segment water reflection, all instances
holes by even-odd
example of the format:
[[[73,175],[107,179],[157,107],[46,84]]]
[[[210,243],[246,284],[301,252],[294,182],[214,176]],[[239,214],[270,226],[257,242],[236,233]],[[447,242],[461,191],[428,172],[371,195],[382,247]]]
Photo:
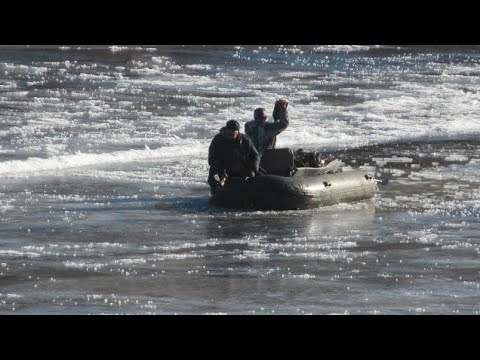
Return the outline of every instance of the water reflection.
[[[288,237],[300,237],[319,238],[327,236],[341,235],[352,230],[364,229],[370,226],[375,216],[375,203],[359,203],[357,204],[344,204],[328,207],[302,211],[266,212],[228,212],[223,216],[207,217],[205,226],[210,238],[229,239],[261,236],[270,240]]]

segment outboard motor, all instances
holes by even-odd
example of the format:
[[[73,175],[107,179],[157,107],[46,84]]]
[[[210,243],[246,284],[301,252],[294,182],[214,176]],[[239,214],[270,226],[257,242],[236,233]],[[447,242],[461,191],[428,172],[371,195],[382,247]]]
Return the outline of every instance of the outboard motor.
[[[309,150],[299,149],[295,152],[294,157],[294,163],[296,167],[312,167],[317,168],[322,166],[321,153],[318,152],[314,150]]]

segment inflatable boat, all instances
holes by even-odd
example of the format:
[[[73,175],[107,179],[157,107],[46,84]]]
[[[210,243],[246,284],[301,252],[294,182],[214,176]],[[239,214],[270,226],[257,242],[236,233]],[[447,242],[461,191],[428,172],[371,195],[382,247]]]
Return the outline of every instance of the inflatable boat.
[[[372,198],[378,190],[377,180],[366,171],[358,170],[343,170],[337,166],[341,162],[335,161],[324,167],[317,168],[303,167],[295,168],[293,153],[290,149],[277,149],[266,152],[262,159],[261,166],[268,174],[251,178],[231,178],[225,185],[215,188],[210,195],[210,201],[212,205],[230,208],[240,208],[264,210],[289,210],[306,209],[337,204],[337,203],[357,201]]]

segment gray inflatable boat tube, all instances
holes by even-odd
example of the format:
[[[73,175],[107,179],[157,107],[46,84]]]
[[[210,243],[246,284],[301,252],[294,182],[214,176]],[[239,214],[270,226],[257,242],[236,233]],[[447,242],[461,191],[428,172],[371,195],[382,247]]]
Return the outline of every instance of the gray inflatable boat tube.
[[[306,209],[332,205],[345,202],[352,202],[372,198],[378,190],[377,181],[368,172],[359,170],[349,170],[333,173],[322,174],[318,168],[299,168],[297,172],[291,177],[272,175],[259,176],[245,180],[233,178],[223,187],[216,188],[210,195],[210,203],[216,206],[232,208],[240,208],[264,210],[287,210]]]

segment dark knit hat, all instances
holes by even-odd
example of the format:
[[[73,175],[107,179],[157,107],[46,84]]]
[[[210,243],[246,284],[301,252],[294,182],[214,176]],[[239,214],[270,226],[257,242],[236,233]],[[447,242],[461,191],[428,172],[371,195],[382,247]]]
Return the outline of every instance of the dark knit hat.
[[[226,128],[233,131],[240,131],[240,127],[239,123],[235,120],[228,120],[226,124]]]

